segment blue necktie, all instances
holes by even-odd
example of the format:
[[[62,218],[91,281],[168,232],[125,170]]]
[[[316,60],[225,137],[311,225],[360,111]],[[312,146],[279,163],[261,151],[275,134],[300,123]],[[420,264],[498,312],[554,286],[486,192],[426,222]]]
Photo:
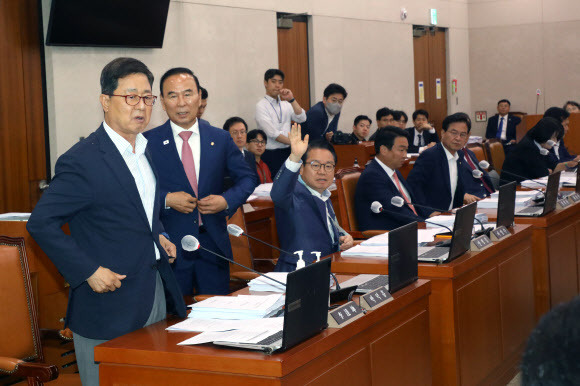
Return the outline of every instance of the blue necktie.
[[[503,117],[501,117],[497,132],[496,137],[497,138],[501,139],[502,135],[503,123]]]
[[[336,227],[337,222],[335,214],[330,199],[328,199],[325,203],[328,214],[330,221],[333,233],[334,241],[333,239],[334,250],[338,250],[339,242],[339,234],[337,226]]]

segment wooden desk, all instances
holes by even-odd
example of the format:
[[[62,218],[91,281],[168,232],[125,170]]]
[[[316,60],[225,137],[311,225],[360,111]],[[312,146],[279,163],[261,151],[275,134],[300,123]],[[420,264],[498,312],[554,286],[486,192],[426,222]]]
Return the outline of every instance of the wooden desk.
[[[532,259],[532,227],[524,225],[516,225],[512,235],[481,252],[470,252],[447,264],[438,265],[419,263],[419,278],[432,280],[432,290],[430,301],[430,327],[431,331],[433,384],[442,385],[506,384],[515,376],[520,356],[527,338],[535,324]],[[338,273],[366,273],[387,274],[387,259],[342,258],[338,253],[333,258],[332,271]]]
[[[532,241],[536,314],[537,319],[559,303],[569,301],[580,292],[580,205],[574,204],[563,210],[557,210],[542,217],[515,217],[515,224],[528,224],[532,226],[533,236]],[[497,210],[493,209],[478,210],[487,214],[490,221],[495,221],[497,216]]]
[[[429,342],[429,310],[428,300],[431,286],[429,281],[421,280],[394,294],[393,301],[340,329],[328,329],[283,353],[268,355],[258,352],[228,349],[210,345],[192,346],[177,346],[177,343],[191,337],[194,333],[169,333],[164,329],[178,320],[163,321],[97,346],[95,350],[95,360],[100,362],[100,384],[177,385],[181,384],[206,385],[374,385],[389,383],[400,385],[431,385]]]
[[[373,158],[375,154],[374,141],[369,141],[354,145],[334,145],[337,156],[337,161],[336,170],[352,167],[356,158],[357,161],[360,167],[364,169],[367,162]]]

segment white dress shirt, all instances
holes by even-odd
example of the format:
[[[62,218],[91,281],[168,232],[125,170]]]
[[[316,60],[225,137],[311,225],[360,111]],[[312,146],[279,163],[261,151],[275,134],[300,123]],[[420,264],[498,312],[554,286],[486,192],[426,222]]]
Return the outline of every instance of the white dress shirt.
[[[383,163],[376,157],[375,158],[375,159],[380,166],[382,167],[389,177],[397,189],[398,189],[397,183],[396,182],[394,178],[395,170],[392,169]],[[404,194],[409,198],[410,201],[411,197],[409,193],[402,182],[400,184]]]
[[[133,147],[127,140],[108,126],[106,122],[103,122],[103,126],[106,132],[122,156],[135,181],[136,186],[138,190],[140,200],[142,204],[151,230],[152,225],[155,195],[156,181],[155,176],[147,159],[144,153],[147,145],[147,140],[141,133],[137,135],[135,143],[135,151],[133,154]],[[154,247],[156,259],[160,260],[160,253],[155,242]]]
[[[197,181],[199,182],[200,175],[200,136],[198,120],[197,119],[193,126],[186,130],[182,128],[170,121],[170,124],[173,134],[177,150],[180,160],[182,159],[182,153],[183,139],[178,135],[183,131],[191,131],[192,133],[188,141],[192,152],[195,165],[195,169]]]
[[[290,146],[277,141],[276,138],[281,134],[287,137],[290,132],[292,120],[298,123],[302,123],[306,121],[306,114],[304,110],[298,115],[295,114],[291,104],[288,102],[275,99],[267,95],[256,104],[255,118],[258,128],[263,130],[266,134],[268,138],[266,146],[267,150],[286,148]]]
[[[507,114],[504,116],[499,115],[498,120],[498,124],[497,128],[499,129],[499,126],[501,122],[501,121],[503,117],[503,122],[501,136],[501,140],[506,140],[507,130],[507,128],[508,114]]]
[[[449,174],[451,190],[451,201],[448,209],[450,210],[453,209],[453,205],[455,192],[457,187],[458,179],[458,172],[457,161],[459,157],[457,153],[453,154],[450,153],[444,145],[443,148],[447,157],[449,168]]]

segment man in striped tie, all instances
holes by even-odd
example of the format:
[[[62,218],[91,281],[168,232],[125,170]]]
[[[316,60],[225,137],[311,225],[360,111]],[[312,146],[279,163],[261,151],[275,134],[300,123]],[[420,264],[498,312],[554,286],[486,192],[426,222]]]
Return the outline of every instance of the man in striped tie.
[[[402,167],[407,157],[407,151],[409,144],[407,134],[405,130],[392,126],[388,126],[378,132],[375,141],[376,156],[367,166],[361,175],[357,185],[355,196],[355,209],[360,230],[382,229],[391,230],[414,221],[420,221],[424,218],[435,213],[413,206],[413,192],[398,169]],[[403,198],[406,204],[399,208],[391,205],[391,199],[395,196]],[[375,201],[380,202],[385,210],[381,213],[372,213],[371,204]]]

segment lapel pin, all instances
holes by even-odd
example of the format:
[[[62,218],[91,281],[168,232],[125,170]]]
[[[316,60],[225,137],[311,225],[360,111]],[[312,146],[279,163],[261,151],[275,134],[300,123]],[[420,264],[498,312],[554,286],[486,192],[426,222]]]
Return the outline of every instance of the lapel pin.
[[[163,145],[165,145],[169,144],[169,140],[165,140],[164,142],[163,140]]]
[[[214,146],[214,142],[211,142],[211,146]]]

